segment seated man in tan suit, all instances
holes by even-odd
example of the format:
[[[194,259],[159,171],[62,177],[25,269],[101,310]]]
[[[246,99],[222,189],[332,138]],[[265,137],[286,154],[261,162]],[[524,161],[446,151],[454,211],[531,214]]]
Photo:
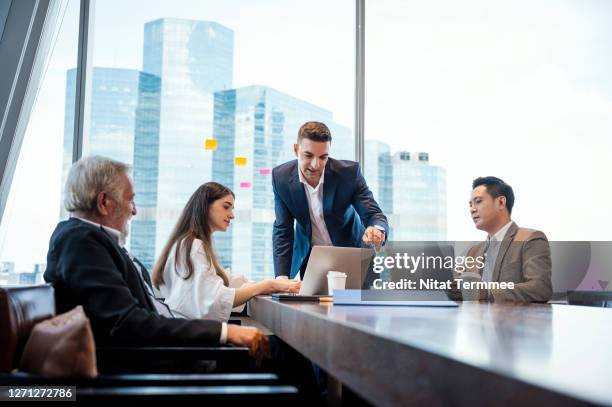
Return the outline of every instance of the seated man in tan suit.
[[[545,234],[536,230],[518,227],[510,218],[514,202],[513,189],[501,179],[494,177],[480,177],[473,181],[470,203],[470,213],[477,228],[488,233],[486,241],[476,245],[469,250],[468,256],[484,256],[484,267],[472,270],[480,274],[483,282],[514,282],[514,289],[497,289],[481,290],[479,298],[494,301],[547,302],[552,296],[550,247]]]

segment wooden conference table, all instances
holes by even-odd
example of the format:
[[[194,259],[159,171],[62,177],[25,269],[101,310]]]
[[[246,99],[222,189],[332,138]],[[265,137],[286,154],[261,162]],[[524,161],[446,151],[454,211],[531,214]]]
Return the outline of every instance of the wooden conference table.
[[[522,305],[477,303],[466,302],[455,308],[438,308],[383,306],[344,306],[306,302],[279,302],[268,297],[256,297],[250,303],[250,315],[364,399],[376,405],[403,405],[407,403],[435,405],[484,405],[535,404],[574,405],[584,403],[612,405],[612,309],[541,304]]]

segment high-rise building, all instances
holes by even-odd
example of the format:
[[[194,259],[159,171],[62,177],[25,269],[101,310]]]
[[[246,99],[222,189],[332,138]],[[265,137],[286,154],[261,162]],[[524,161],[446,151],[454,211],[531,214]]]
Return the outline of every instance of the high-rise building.
[[[165,243],[182,209],[190,196],[198,186],[212,179],[212,153],[204,149],[205,140],[214,137],[213,126],[214,92],[231,88],[233,73],[233,31],[215,22],[165,18],[144,24],[143,70],[161,78],[161,100],[158,131],[138,133],[135,140],[134,177],[137,204],[139,214],[132,223],[132,251],[149,269]]]
[[[222,264],[254,279],[273,277],[272,250],[272,225],[274,221],[274,199],[271,181],[272,167],[296,158],[292,147],[296,143],[298,130],[304,122],[314,120],[321,121],[327,124],[332,134],[332,156],[342,159],[353,158],[353,146],[350,129],[335,123],[331,112],[271,88],[262,86],[250,86],[215,93],[215,104],[214,132],[218,145],[213,154],[213,180],[230,186],[236,194],[235,209],[235,219],[230,231],[215,237],[215,242]],[[235,157],[247,159],[245,162],[234,162]]]
[[[159,100],[160,84],[157,76],[130,69],[94,68],[92,77],[90,117],[87,122],[90,127],[84,132],[83,155],[99,155],[109,157],[131,165],[133,164],[135,133],[140,132],[155,132],[159,119]],[[72,152],[74,112],[76,69],[69,69],[67,73],[65,123],[63,169],[65,178],[72,161]],[[61,204],[62,218],[66,216],[65,210]]]
[[[134,153],[134,138],[137,118],[136,111],[144,93],[159,94],[159,78],[153,75],[130,69],[104,68],[94,68],[92,77],[91,100],[91,116],[89,120],[90,127],[85,132],[86,136],[83,141],[83,155],[95,154],[113,158],[132,166]],[[64,163],[70,165],[71,161],[74,114],[74,103],[76,84],[76,69],[69,69],[67,73],[65,124],[65,132]]]
[[[375,140],[365,140],[365,150],[368,154],[365,154],[364,174],[369,188],[373,194],[384,214],[391,214],[393,211],[393,168],[391,162],[390,148],[388,144]]]
[[[392,228],[391,239],[397,241],[444,241],[447,237],[446,170],[440,166],[429,165],[429,154],[424,152],[414,153],[403,151],[394,154],[392,158],[393,176],[393,213],[390,218]]]
[[[45,270],[46,264],[34,264],[34,270],[30,272],[23,272],[19,273],[19,284],[23,285],[27,285],[42,284],[43,282],[43,275]]]
[[[15,273],[15,264],[14,262],[10,262],[4,261],[5,262],[0,262],[0,285],[5,285],[10,284],[9,282],[11,281],[12,277]]]
[[[229,186],[236,192],[236,222],[229,232],[215,236],[222,263],[254,278],[272,276],[272,261],[271,234],[274,215],[271,169],[276,165],[295,158],[293,148],[299,127],[306,121],[317,120],[329,125],[333,137],[331,156],[340,159],[354,159],[354,145],[350,129],[335,123],[329,111],[270,88],[259,86],[232,89],[233,61],[233,31],[215,22],[165,18],[144,24],[143,72],[133,70],[94,68],[91,99],[92,104],[89,136],[84,142],[84,154],[100,154],[132,164],[138,212],[131,225],[130,249],[150,271],[189,197],[199,185],[213,179]],[[68,72],[66,123],[73,123],[75,70]],[[72,147],[72,127],[66,127],[65,170],[70,166]],[[215,151],[205,149],[206,139],[217,139],[218,145]],[[235,157],[246,158],[246,164],[235,165]]]
[[[2,267],[2,271],[4,271],[6,278],[6,284],[11,285],[16,285],[21,284],[21,274],[15,267],[15,263],[11,262],[3,262]]]

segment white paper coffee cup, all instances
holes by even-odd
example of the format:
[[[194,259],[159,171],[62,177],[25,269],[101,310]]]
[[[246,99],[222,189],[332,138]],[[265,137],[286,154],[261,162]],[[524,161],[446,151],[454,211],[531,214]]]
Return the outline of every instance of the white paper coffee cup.
[[[333,295],[333,290],[341,290],[345,289],[347,275],[345,273],[337,271],[328,271],[327,275],[328,283],[328,295]]]

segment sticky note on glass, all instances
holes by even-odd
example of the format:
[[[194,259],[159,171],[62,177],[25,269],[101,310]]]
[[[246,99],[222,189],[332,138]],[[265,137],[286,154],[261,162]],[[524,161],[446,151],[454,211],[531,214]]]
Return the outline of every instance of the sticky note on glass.
[[[235,166],[239,167],[243,167],[247,165],[247,158],[245,157],[235,157],[234,162],[235,160]]]
[[[252,184],[250,183],[252,182],[240,182],[240,188],[250,188]]]
[[[260,169],[259,171],[260,175],[269,175],[270,173],[270,169]]]
[[[205,142],[205,150],[212,150],[212,151],[216,150],[218,144],[218,140],[214,139],[206,139]]]

